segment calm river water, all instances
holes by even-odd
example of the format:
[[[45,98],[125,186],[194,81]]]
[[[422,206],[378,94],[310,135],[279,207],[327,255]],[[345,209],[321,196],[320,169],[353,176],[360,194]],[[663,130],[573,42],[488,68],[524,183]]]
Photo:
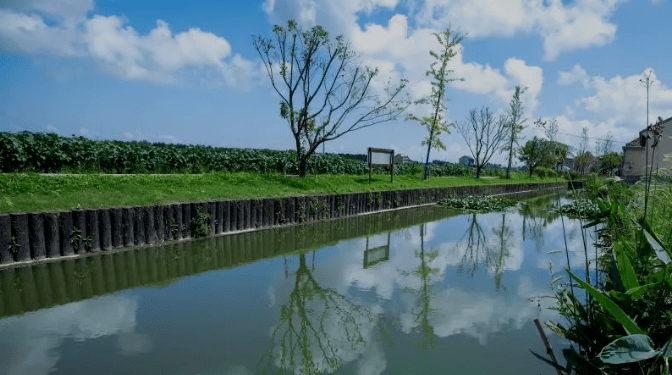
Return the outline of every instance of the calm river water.
[[[582,239],[577,221],[562,219],[547,209],[565,198],[546,197],[505,213],[467,214],[439,208],[421,208],[215,238],[113,254],[103,253],[89,257],[0,271],[0,374],[210,374],[233,375],[262,374],[553,374],[554,370],[532,356],[531,351],[546,352],[532,321],[558,318],[548,307],[552,305],[551,274],[566,268],[565,236],[569,245],[571,266],[579,268],[583,265]],[[563,343],[549,334],[557,353]]]

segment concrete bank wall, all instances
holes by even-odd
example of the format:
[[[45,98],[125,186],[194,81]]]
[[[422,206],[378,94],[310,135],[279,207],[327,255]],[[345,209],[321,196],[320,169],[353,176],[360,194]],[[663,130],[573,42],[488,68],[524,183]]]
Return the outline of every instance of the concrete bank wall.
[[[193,275],[212,270],[231,268],[276,256],[303,253],[337,243],[342,240],[393,231],[445,218],[446,210],[436,206],[431,206],[403,211],[390,211],[376,215],[362,215],[340,220],[317,221],[303,225],[284,226],[217,237],[203,241],[180,241],[157,247],[139,247],[126,251],[104,251],[84,257],[65,258],[52,262],[42,262],[26,267],[10,267],[0,272],[0,318],[108,294],[135,287],[156,285],[165,286],[184,276]],[[362,248],[362,258],[367,250]]]
[[[160,245],[168,242],[265,228],[282,225],[289,225],[350,216],[433,203],[450,196],[467,194],[480,195],[508,194],[529,191],[567,189],[567,182],[557,183],[520,184],[451,187],[355,193],[234,200],[220,200],[204,202],[170,204],[154,206],[107,208],[41,213],[28,213],[0,214],[0,267],[37,260],[143,246]]]

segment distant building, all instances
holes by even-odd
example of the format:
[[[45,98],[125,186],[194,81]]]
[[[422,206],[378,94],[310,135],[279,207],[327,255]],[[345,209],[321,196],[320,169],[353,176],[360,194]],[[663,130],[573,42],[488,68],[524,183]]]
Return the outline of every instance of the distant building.
[[[648,158],[648,167],[653,166],[653,173],[656,173],[660,168],[672,168],[672,163],[665,160],[664,155],[672,153],[672,117],[662,121],[662,133],[658,144],[655,149],[655,153],[652,152],[653,138],[653,130],[651,126],[641,130],[638,137],[623,147],[623,164],[621,170],[621,178],[627,181],[637,181],[646,174],[647,160]]]
[[[568,157],[562,162],[562,163],[557,166],[556,170],[564,172],[571,171],[573,170],[574,166],[574,158]]]
[[[459,158],[459,164],[470,166],[474,166],[474,160],[472,157],[465,155]]]
[[[406,155],[400,154],[396,154],[394,157],[394,163],[397,164],[408,163],[413,161]]]

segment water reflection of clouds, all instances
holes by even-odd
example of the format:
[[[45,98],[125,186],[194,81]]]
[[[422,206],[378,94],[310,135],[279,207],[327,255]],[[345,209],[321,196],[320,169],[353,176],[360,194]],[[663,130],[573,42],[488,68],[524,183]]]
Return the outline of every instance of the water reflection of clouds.
[[[397,301],[387,313],[398,317],[403,333],[424,331],[422,324],[430,324],[430,335],[443,338],[455,335],[464,335],[474,338],[484,345],[492,334],[507,330],[518,330],[536,318],[543,321],[557,319],[557,313],[549,309],[553,301],[549,274],[543,276],[543,283],[532,279],[539,276],[540,269],[548,269],[549,262],[554,262],[556,269],[566,263],[564,254],[548,254],[548,251],[565,246],[561,218],[530,224],[529,218],[512,212],[475,215],[467,214],[392,232],[389,236],[391,255],[389,259],[365,269],[363,265],[363,251],[388,244],[388,233],[338,242],[327,250],[316,253],[318,260],[312,275],[321,287],[334,290],[357,306],[385,313],[382,309],[393,299]],[[328,321],[324,337],[337,345],[339,364],[354,363],[359,374],[378,374],[386,368],[385,354],[374,333],[378,320],[360,321],[365,345],[351,346],[343,336],[342,321],[336,320]],[[454,275],[465,263],[474,262],[473,267],[483,267],[489,276],[495,279],[507,272],[517,272],[508,277],[509,292],[498,291],[499,287],[476,293],[469,286],[449,285],[447,275]],[[293,286],[292,277],[269,288],[270,301],[286,299]],[[576,222],[564,219],[569,248],[582,246],[580,231]],[[570,260],[572,266],[583,264],[583,253],[572,253]],[[538,225],[533,234],[523,238],[523,226]],[[328,371],[327,362],[322,362],[319,368]],[[311,356],[319,355],[315,348],[310,348]],[[487,278],[486,273],[479,273],[473,277]],[[312,310],[319,311],[319,307],[310,305]],[[474,236],[480,236],[479,242],[474,240]]]
[[[476,293],[457,288],[446,288],[436,291],[432,297],[430,305],[432,312],[429,319],[436,335],[441,338],[460,334],[472,337],[478,340],[480,344],[486,345],[488,336],[507,329],[520,329],[535,318],[539,318],[543,321],[549,320],[558,314],[548,309],[552,300],[544,298],[538,299],[534,297],[546,297],[549,293],[543,290],[535,289],[537,287],[528,276],[520,276],[515,295]],[[418,321],[411,312],[413,307],[409,299],[405,299],[406,310],[399,315],[403,332],[409,333],[418,328]]]
[[[138,303],[136,299],[121,295],[114,295],[85,300],[0,320],[0,360],[8,375],[31,374],[47,374],[54,371],[60,358],[59,348],[65,338],[81,341],[119,334],[117,346],[122,354],[136,354],[151,350],[152,343],[147,336],[134,333]]]
[[[544,269],[548,269],[551,263],[555,272],[564,269],[567,265],[567,256],[565,252],[565,235],[569,254],[569,264],[572,269],[585,266],[585,258],[583,238],[581,234],[581,222],[564,218],[564,233],[562,220],[558,218],[547,226],[545,230],[545,235],[548,239],[549,244],[553,244],[545,249],[536,258],[537,267]],[[590,261],[594,261],[597,250],[594,245],[596,238],[595,234],[592,228],[585,231],[588,257]],[[560,250],[560,252],[555,252],[555,250]],[[551,250],[555,253],[550,254]]]
[[[471,336],[484,343],[489,335],[509,327],[519,328],[541,314],[542,321],[555,314],[543,308],[540,314],[539,307],[549,307],[551,290],[548,283],[533,283],[528,275],[519,276],[516,294],[486,293],[475,294],[464,289],[443,285],[446,273],[464,261],[466,248],[464,234],[468,236],[473,215],[462,215],[444,220],[426,224],[424,234],[421,238],[419,225],[391,233],[392,255],[389,260],[367,269],[362,268],[362,252],[366,247],[366,238],[339,242],[328,256],[328,262],[320,262],[314,276],[323,287],[332,288],[344,295],[352,294],[353,290],[366,290],[374,292],[378,301],[390,300],[396,290],[412,291],[421,289],[422,280],[413,274],[420,264],[418,255],[423,241],[425,252],[438,252],[438,256],[426,259],[427,267],[438,270],[439,277],[433,275],[429,281],[433,286],[430,321],[439,337],[461,334]],[[479,251],[483,252],[478,258],[484,262],[490,258],[490,263],[484,265],[491,276],[506,271],[521,271],[525,258],[526,244],[522,237],[523,216],[512,213],[477,215],[478,224],[488,240]],[[417,317],[413,316],[412,311],[415,302],[408,292],[400,296],[404,306],[399,313],[403,331],[408,333],[417,328]],[[545,243],[550,246],[562,243],[562,224],[558,218],[544,229]],[[369,247],[381,246],[387,242],[387,233],[369,237]],[[495,234],[502,233],[504,228],[510,230],[503,249],[501,239]],[[546,251],[542,251],[536,256],[544,260]],[[581,241],[580,236],[574,235],[572,241]],[[542,268],[548,268],[548,262]]]

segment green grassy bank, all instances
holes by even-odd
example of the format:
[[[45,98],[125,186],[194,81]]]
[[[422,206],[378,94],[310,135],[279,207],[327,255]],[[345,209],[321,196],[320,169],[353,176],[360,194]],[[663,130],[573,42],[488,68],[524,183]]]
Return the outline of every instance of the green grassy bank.
[[[213,199],[229,199],[259,197],[276,197],[306,194],[333,193],[468,185],[484,185],[535,182],[554,182],[556,178],[527,177],[524,173],[514,173],[511,179],[459,177],[435,177],[425,181],[414,175],[396,175],[392,184],[387,175],[374,175],[369,185],[367,175],[312,175],[305,178],[293,177],[284,178],[280,173],[264,174],[245,172],[219,172],[206,174],[122,175],[87,174],[75,175],[47,175],[31,173],[0,173],[0,213],[66,210],[76,208],[90,208],[149,205],[173,202],[203,201]]]

